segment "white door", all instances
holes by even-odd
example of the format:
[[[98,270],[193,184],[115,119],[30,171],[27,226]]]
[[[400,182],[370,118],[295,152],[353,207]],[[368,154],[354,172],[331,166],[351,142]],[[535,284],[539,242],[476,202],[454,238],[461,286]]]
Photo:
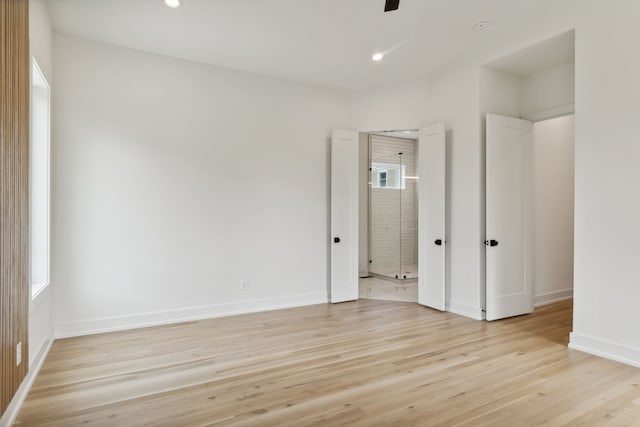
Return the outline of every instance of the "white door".
[[[358,158],[359,148],[358,133],[344,130],[334,130],[332,135],[331,154],[331,287],[330,301],[334,303],[358,299],[358,174]]]
[[[531,247],[531,170],[530,165],[532,142],[532,123],[528,121],[496,115],[488,114],[486,120],[486,295],[486,320],[494,320],[529,313],[533,310]]]
[[[446,153],[445,130],[443,123],[419,129],[418,152],[418,209],[419,221],[418,244],[418,302],[423,305],[444,311],[446,294],[445,279],[445,238],[446,174]]]

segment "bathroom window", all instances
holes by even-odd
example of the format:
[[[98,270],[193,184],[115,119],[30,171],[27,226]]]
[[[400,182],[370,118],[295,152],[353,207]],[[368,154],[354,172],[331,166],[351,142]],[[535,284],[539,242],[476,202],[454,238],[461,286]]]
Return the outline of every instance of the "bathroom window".
[[[30,170],[30,246],[32,299],[36,297],[49,283],[50,221],[50,87],[34,58],[32,64],[31,107]]]
[[[398,189],[406,189],[406,184],[405,171],[406,169],[405,165],[371,162],[372,176],[372,187],[375,188]]]
[[[381,188],[383,188],[387,186],[387,173],[385,170],[384,172],[380,172],[378,176],[379,176],[379,180],[378,180],[380,189]]]

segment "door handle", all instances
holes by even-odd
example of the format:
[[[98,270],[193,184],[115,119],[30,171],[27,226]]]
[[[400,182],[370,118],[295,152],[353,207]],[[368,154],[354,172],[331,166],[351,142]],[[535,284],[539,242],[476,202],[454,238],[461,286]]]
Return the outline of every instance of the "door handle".
[[[340,243],[340,241],[341,241],[339,237],[334,237],[334,240],[333,238],[334,243]]]
[[[442,245],[442,240],[440,239],[436,239],[434,242],[435,245],[440,246]]]
[[[485,245],[493,247],[498,245],[498,241],[496,240],[490,239],[492,240],[485,240]]]

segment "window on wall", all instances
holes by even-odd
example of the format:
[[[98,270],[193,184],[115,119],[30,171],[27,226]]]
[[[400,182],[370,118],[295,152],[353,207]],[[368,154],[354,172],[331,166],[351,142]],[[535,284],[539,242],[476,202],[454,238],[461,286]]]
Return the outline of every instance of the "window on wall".
[[[387,187],[387,171],[380,171],[378,175],[379,179],[378,180],[378,184],[380,188],[384,188]]]
[[[371,162],[372,183],[372,187],[375,188],[400,189],[406,189],[405,165],[386,163]]]
[[[32,65],[31,110],[30,161],[30,256],[32,297],[35,298],[49,283],[50,221],[50,87],[34,58]]]

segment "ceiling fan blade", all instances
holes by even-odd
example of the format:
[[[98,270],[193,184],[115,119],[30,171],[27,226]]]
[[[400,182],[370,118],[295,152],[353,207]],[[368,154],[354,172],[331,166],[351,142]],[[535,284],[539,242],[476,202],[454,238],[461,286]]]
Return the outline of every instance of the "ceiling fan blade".
[[[386,0],[384,11],[386,12],[390,11],[397,10],[399,6],[399,1],[401,0]]]

